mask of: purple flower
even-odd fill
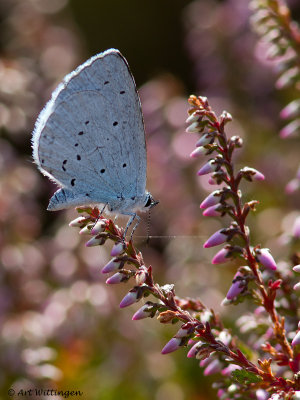
[[[298,216],[295,220],[293,225],[293,229],[292,230],[294,238],[299,239],[300,237],[300,216]]]
[[[217,211],[223,206],[220,204],[216,204],[216,205],[206,208],[203,213],[204,216],[209,216],[213,217],[215,216],[219,216],[221,215],[221,211]]]
[[[262,389],[258,389],[256,392],[256,396],[257,400],[268,400],[269,398],[269,393]]]
[[[199,177],[200,176],[205,175],[210,173],[216,171],[216,170],[218,166],[214,159],[212,159],[202,166],[197,173]]]
[[[228,300],[232,300],[234,298],[244,290],[245,286],[245,282],[244,280],[236,279],[239,277],[244,277],[242,276],[244,275],[239,272],[237,272],[234,277],[233,282],[226,296],[226,297]]]
[[[292,346],[295,346],[300,344],[300,331],[298,331],[292,341]]]
[[[101,237],[93,237],[85,243],[86,248],[87,247],[91,247],[104,244],[105,242],[105,238]]]
[[[282,139],[284,139],[290,137],[297,136],[295,135],[299,132],[300,124],[300,119],[295,119],[297,120],[294,120],[288,124],[281,130],[279,134]]]
[[[210,143],[212,139],[212,138],[211,134],[204,134],[196,143],[196,147],[204,146]]]
[[[294,271],[300,273],[300,264],[299,264],[295,266],[293,268]]]
[[[215,359],[211,361],[205,369],[204,371],[204,375],[206,376],[214,374],[220,372],[222,368],[220,363],[218,359]]]
[[[297,99],[288,104],[280,113],[280,117],[283,119],[295,118],[296,117],[300,115],[300,100],[298,99]]]
[[[222,249],[213,257],[212,261],[212,264],[220,264],[228,262],[230,259],[230,258],[226,256],[228,256],[229,251],[226,247]]]
[[[71,221],[69,224],[70,227],[82,227],[83,224],[87,221],[86,218],[81,216],[82,217],[79,217]]]
[[[293,286],[293,288],[295,291],[299,291],[300,289],[300,282],[299,282]]]
[[[106,284],[118,284],[125,280],[129,280],[126,278],[128,278],[127,276],[120,272],[118,272],[116,273],[106,280]]]
[[[202,146],[201,146],[199,147],[198,147],[191,152],[190,155],[191,158],[196,158],[202,155],[205,155],[207,151],[207,149]]]
[[[271,270],[276,270],[277,268],[275,261],[267,248],[262,248],[264,249],[257,249],[256,252],[256,256],[259,262],[265,267]]]
[[[227,238],[227,235],[222,232],[224,230],[222,229],[213,234],[204,244],[203,246],[204,248],[208,248],[216,246],[225,242],[226,242]]]
[[[105,230],[106,224],[105,220],[101,219],[99,219],[96,224],[95,224],[91,230],[91,232],[93,235],[97,235],[99,233],[103,232]]]
[[[195,358],[199,350],[202,345],[202,343],[200,342],[196,342],[190,349],[188,353],[187,352],[187,357],[190,358]]]
[[[222,192],[221,190],[216,190],[211,193],[204,199],[200,205],[200,208],[203,209],[207,208],[219,203],[220,199],[220,196]]]
[[[167,354],[176,351],[180,346],[182,338],[177,338],[173,337],[164,347],[161,352],[161,354]]]
[[[145,304],[133,315],[132,320],[138,320],[146,318],[150,316],[152,316],[151,315],[153,311],[153,303],[149,302],[148,302]]]
[[[119,243],[115,243],[111,251],[111,256],[117,256],[124,252],[125,246],[126,245],[122,242],[117,242]]]
[[[118,270],[120,268],[122,261],[119,261],[115,258],[113,258],[104,266],[101,272],[104,274],[112,272]]]
[[[119,308],[124,308],[133,304],[138,301],[138,297],[137,299],[138,294],[137,291],[133,290],[133,291],[128,292],[124,298],[122,300],[119,306],[121,307]]]

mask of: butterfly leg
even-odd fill
[[[127,212],[129,213],[123,213],[123,215],[127,215],[131,216],[131,217],[127,223],[124,233],[124,239],[125,239],[127,232],[130,226],[133,222],[136,217],[137,221],[137,222],[133,228],[130,236],[130,240],[132,240],[132,238],[133,234],[137,227],[140,221],[140,217],[135,213],[131,213]]]

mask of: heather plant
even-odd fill
[[[300,344],[300,334],[296,333],[298,320],[296,313],[288,313],[295,308],[296,299],[291,285],[292,278],[288,271],[278,269],[276,263],[269,250],[251,242],[249,228],[246,224],[248,213],[255,210],[259,201],[253,200],[244,202],[240,186],[242,181],[252,182],[265,180],[264,175],[252,167],[247,166],[236,170],[233,159],[236,150],[242,147],[242,139],[236,135],[229,137],[226,132],[228,123],[233,119],[225,110],[218,118],[211,108],[206,97],[190,96],[189,101],[188,132],[200,134],[195,150],[191,154],[192,158],[209,158],[198,171],[199,176],[210,174],[209,183],[219,187],[203,200],[200,206],[205,217],[229,217],[230,222],[223,228],[211,235],[202,246],[207,248],[223,245],[224,247],[216,253],[212,260],[212,264],[223,264],[234,258],[238,259],[240,264],[222,305],[233,306],[245,301],[252,301],[256,306],[252,317],[244,320],[243,324],[254,323],[253,334],[261,348],[254,347],[254,341],[242,343],[241,338],[235,336],[224,325],[218,316],[198,299],[182,298],[175,295],[174,284],[161,285],[155,282],[151,265],[146,266],[141,253],[135,248],[132,241],[127,242],[124,238],[124,230],[102,216],[97,208],[78,208],[79,212],[84,214],[69,224],[81,228],[80,233],[93,236],[86,243],[86,247],[102,245],[109,240],[114,243],[111,252],[112,259],[101,269],[103,274],[114,273],[106,281],[110,286],[131,280],[133,286],[120,303],[121,308],[128,307],[146,298],[144,304],[134,313],[132,320],[139,320],[156,316],[160,323],[180,324],[180,328],[160,352],[164,355],[182,348],[188,348],[187,357],[199,359],[205,375],[221,372],[224,377],[213,385],[218,391],[218,398],[225,399],[234,398],[281,399],[299,398],[300,393],[298,344]],[[293,270],[300,271],[300,266],[296,265]]]

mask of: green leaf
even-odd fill
[[[236,380],[239,384],[246,384],[257,383],[261,381],[262,379],[262,378],[251,372],[244,370],[236,370],[231,373],[231,375],[235,381]]]

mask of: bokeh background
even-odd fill
[[[163,237],[152,239],[147,246],[143,237],[147,234],[148,216],[144,216],[135,240],[147,263],[152,265],[158,283],[175,283],[178,296],[200,297],[205,304],[221,313],[229,327],[238,316],[247,312],[248,305],[227,308],[219,306],[229,287],[236,265],[212,266],[210,261],[214,251],[201,249],[204,240],[226,221],[202,217],[198,203],[213,189],[207,183],[207,178],[199,179],[195,174],[201,163],[189,158],[197,138],[184,132],[188,95],[192,93],[206,95],[218,113],[225,109],[235,117],[230,126],[230,134],[243,136],[245,145],[238,155],[237,164],[253,166],[266,174],[266,182],[245,185],[245,198],[261,201],[257,213],[249,218],[253,242],[271,248],[274,257],[288,257],[287,251],[278,238],[287,233],[299,206],[299,192],[289,197],[284,192],[285,185],[294,176],[299,160],[299,139],[280,140],[277,134],[282,124],[277,114],[296,95],[288,90],[279,92],[274,89],[275,65],[266,59],[266,48],[250,29],[248,2],[239,0],[216,1],[212,0],[115,1],[91,0],[0,0],[0,7],[0,283],[0,376],[1,398],[7,399],[7,389],[56,388],[63,390],[81,390],[85,400],[163,400],[195,400],[216,399],[215,391],[210,388],[216,376],[204,378],[196,360],[186,360],[186,349],[167,356],[160,355],[161,349],[176,331],[176,327],[162,326],[154,319],[130,321],[139,304],[120,311],[118,303],[131,286],[107,287],[100,268],[109,260],[110,246],[87,249],[77,230],[67,225],[76,215],[75,210],[52,213],[46,211],[48,200],[56,187],[39,173],[32,162],[30,139],[36,117],[63,76],[89,57],[110,47],[118,48],[128,60],[140,92],[145,120],[148,150],[148,188],[160,203],[151,213],[150,234]],[[299,1],[289,1],[295,19],[299,21],[300,9]]]

